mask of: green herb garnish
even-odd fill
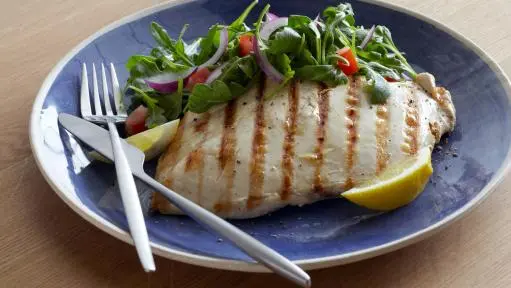
[[[267,70],[261,67],[253,53],[240,55],[241,47],[250,49],[253,42],[247,43],[248,39],[257,40],[260,52],[281,78],[277,90],[264,97],[271,97],[293,78],[321,82],[330,87],[347,84],[348,76],[365,76],[368,80],[365,90],[369,95],[371,104],[383,104],[390,95],[390,87],[387,80],[402,81],[410,77],[414,79],[416,74],[394,42],[388,27],[376,25],[370,34],[368,29],[356,25],[354,12],[350,4],[327,7],[322,14],[323,19],[312,19],[303,15],[292,15],[287,18],[287,25],[278,28],[266,39],[261,39],[260,32],[264,17],[269,9],[269,4],[263,8],[255,24],[251,26],[244,22],[257,3],[257,0],[251,3],[240,16],[229,25],[216,24],[211,26],[206,36],[194,40],[188,46],[183,38],[189,25],[184,26],[176,39],[171,38],[165,29],[155,22],[151,23],[151,33],[156,43],[149,55],[134,55],[125,63],[130,75],[126,88],[134,94],[133,102],[143,104],[149,108],[148,126],[153,126],[181,117],[185,111],[203,113],[212,107],[229,101],[243,94],[253,85],[259,81],[259,75]],[[185,75],[208,61],[221,46],[221,33],[222,29],[227,29],[227,48],[216,63],[200,69],[221,69],[216,72],[216,78],[205,83],[201,82],[186,86],[186,79],[178,79],[177,91],[170,93],[162,93],[148,87],[144,79],[165,73],[174,73],[178,75]],[[341,67],[351,65],[349,58],[339,51],[347,51],[346,46],[350,49],[357,69],[349,72]],[[360,47],[365,38],[364,47]]]

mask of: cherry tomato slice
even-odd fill
[[[337,63],[339,67],[344,73],[344,74],[349,75],[355,74],[359,69],[357,61],[355,56],[352,50],[348,47],[345,47],[337,51],[338,55],[344,58],[349,62],[347,63],[346,63],[340,60]]]
[[[146,130],[145,121],[148,113],[148,109],[145,106],[141,105],[131,112],[126,120],[125,124],[125,128],[128,135],[133,135],[142,132]]]

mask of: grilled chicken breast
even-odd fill
[[[276,88],[276,84],[267,80],[237,99],[225,105],[217,106],[202,114],[186,113],[180,124],[177,134],[159,161],[156,176],[157,180],[178,193],[222,217],[231,218],[251,218],[273,211],[287,205],[304,205],[329,197],[333,197],[377,175],[393,164],[412,156],[425,147],[432,149],[434,144],[439,141],[442,134],[453,129],[455,121],[455,110],[448,91],[434,85],[434,78],[428,74],[420,74],[417,82],[401,82],[391,83],[392,94],[384,105],[371,105],[363,88],[366,80],[362,77],[350,78],[349,83],[330,89],[314,82],[293,82],[271,99],[264,100],[262,96]],[[152,201],[153,209],[162,213],[180,213],[162,195],[155,194]]]

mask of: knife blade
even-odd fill
[[[83,119],[66,113],[60,113],[58,117],[58,121],[64,128],[83,142],[110,160],[114,161],[114,159],[109,132],[97,125]],[[145,156],[142,151],[128,143],[123,139],[121,139],[121,143],[127,157],[129,165],[134,175],[138,176],[144,161]]]

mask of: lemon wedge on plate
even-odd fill
[[[132,145],[144,152],[145,156],[145,161],[150,160],[162,153],[169,144],[174,137],[177,131],[179,124],[179,119],[163,124],[153,128],[134,135],[127,138],[125,140]],[[95,151],[91,151],[88,155],[93,159],[105,162],[111,162]]]
[[[385,172],[373,179],[341,194],[345,198],[354,203],[373,210],[388,211],[406,205],[415,199],[424,189],[433,171],[431,163],[431,152],[429,148],[425,148],[418,153],[416,157],[409,158],[402,162],[387,168]]]

